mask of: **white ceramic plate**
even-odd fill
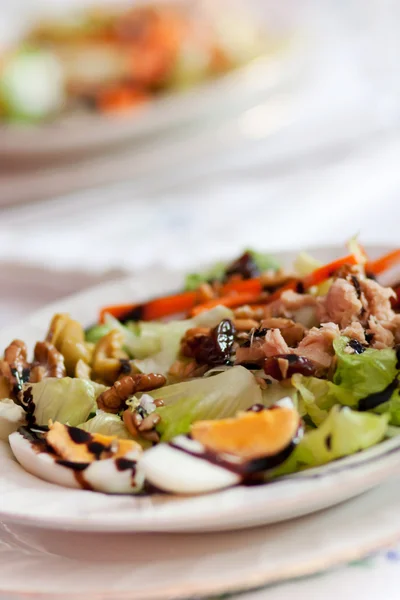
[[[144,105],[128,114],[110,116],[97,114],[83,113],[60,118],[51,123],[33,127],[0,126],[0,155],[9,161],[16,159],[25,160],[48,159],[70,153],[80,154],[102,149],[109,149],[110,145],[118,145],[157,135],[169,129],[191,124],[212,115],[226,118],[227,112],[239,110],[252,99],[270,94],[277,86],[288,81],[293,74],[289,65],[283,65],[282,52],[252,62],[225,75],[186,91],[167,94]]]
[[[14,460],[8,447],[4,442],[0,448],[0,517],[3,521],[51,528],[92,531],[186,531],[205,531],[235,529],[275,522],[314,512],[351,498],[376,486],[398,471],[400,460],[400,439],[394,438],[355,456],[265,486],[253,487],[241,486],[213,494],[193,497],[184,497],[159,495],[146,497],[109,496],[81,490],[69,490],[40,480],[26,473]],[[87,325],[94,321],[99,307],[107,303],[143,299],[159,292],[179,287],[183,275],[152,268],[132,278],[94,288],[48,307],[15,326],[0,332],[0,346],[5,347],[12,338],[20,337],[32,345],[36,339],[42,339],[52,314],[57,311],[66,311]],[[338,256],[343,249],[319,249],[313,254],[326,261]],[[283,253],[278,256],[282,263],[291,264],[294,253]],[[371,250],[371,255],[383,253],[387,248]]]

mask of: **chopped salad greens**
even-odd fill
[[[248,249],[233,263],[219,263],[205,272],[188,275],[182,291],[140,303],[106,306],[100,311],[98,323],[85,330],[67,314],[55,314],[44,341],[37,341],[31,363],[24,342],[14,339],[5,350],[0,376],[0,437],[8,439],[17,458],[26,467],[45,453],[51,456],[57,469],[47,472],[45,462],[37,470],[43,478],[72,485],[69,469],[80,474],[75,483],[98,490],[137,493],[158,489],[173,493],[207,492],[249,481],[262,484],[311,467],[318,467],[364,450],[398,434],[400,423],[400,284],[388,288],[379,283],[379,276],[400,262],[400,249],[372,261],[354,238],[345,255],[326,265],[302,252],[290,272],[280,267],[274,258]]]

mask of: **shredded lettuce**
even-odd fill
[[[362,413],[354,411],[347,407],[342,408],[336,405],[330,411],[327,417],[319,427],[306,433],[300,441],[291,455],[274,473],[274,477],[295,472],[307,468],[319,466],[370,447],[380,442],[385,436],[388,425],[388,415],[376,415],[369,413]]]
[[[156,412],[160,415],[161,421],[157,427],[163,441],[167,441],[180,434],[190,431],[190,426],[194,421],[220,419],[234,416],[239,410],[245,410],[255,403],[262,403],[261,391],[252,374],[243,367],[238,366],[212,377],[192,380],[164,387],[149,393],[153,398],[163,400],[164,406],[157,408]]]
[[[187,330],[194,327],[216,327],[223,319],[233,319],[233,314],[231,310],[223,306],[218,306],[210,310],[206,311],[191,319],[177,320],[166,322],[143,322],[128,322],[125,326],[108,313],[105,318],[105,324],[96,326],[87,332],[86,337],[92,341],[96,341],[113,329],[117,329],[124,334],[124,348],[134,360],[134,364],[138,370],[145,373],[154,372],[162,374],[167,374],[171,366],[176,359],[178,354],[181,340]]]
[[[96,433],[109,436],[116,436],[121,439],[133,439],[133,438],[126,428],[121,418],[117,415],[99,410],[94,417],[78,425],[78,427],[90,433]]]
[[[98,324],[93,326],[86,330],[85,335],[85,339],[87,342],[96,343],[103,337],[111,330],[110,326],[106,324]]]
[[[351,391],[356,399],[360,399],[374,393],[380,392],[388,386],[396,376],[397,370],[396,366],[397,362],[396,353],[394,349],[387,348],[382,350],[368,349],[364,352],[360,354],[348,354],[345,350],[349,339],[344,336],[335,340],[333,344],[337,358],[337,367],[333,379],[334,383]]]
[[[270,270],[275,271],[279,270],[280,266],[279,262],[273,257],[270,254],[256,251],[251,249],[244,250],[250,254],[258,269],[261,272]]]
[[[294,404],[297,405],[296,391],[295,387],[291,386],[289,387],[280,383],[276,381],[270,384],[268,384],[266,388],[261,390],[262,396],[262,403],[265,407],[269,407],[273,405],[283,398],[291,398]]]
[[[330,411],[335,404],[339,404],[349,406],[356,406],[356,400],[352,392],[327,380],[319,379],[315,377],[307,377],[300,374],[294,374],[291,380],[294,387],[298,392],[298,409],[301,416],[308,416],[314,425],[319,426],[327,417]]]
[[[218,262],[212,267],[208,270],[204,272],[188,274],[185,279],[185,290],[194,290],[204,283],[212,281],[220,281],[224,278],[226,267],[227,267],[226,263]]]
[[[350,392],[354,398],[353,407],[358,406],[359,400],[383,391],[393,382],[398,374],[396,350],[390,348],[380,349],[368,349],[360,354],[349,354],[344,351],[348,341],[345,336],[334,341],[334,346],[337,358],[337,368],[333,379],[335,384]],[[380,414],[388,413],[391,425],[400,426],[400,390],[398,385],[393,391],[389,399],[372,409],[373,413]],[[350,403],[344,402],[342,403],[351,405]]]
[[[145,358],[160,351],[161,349],[161,338],[166,326],[176,322],[169,324],[158,322],[132,322],[125,325],[121,323],[111,315],[107,314],[105,318],[105,324],[109,330],[118,329],[124,336],[124,347],[130,356],[140,359]]]
[[[32,401],[35,407],[34,416],[38,425],[48,425],[49,419],[73,426],[77,426],[83,422],[89,417],[90,413],[96,410],[96,398],[98,394],[105,387],[88,380],[66,377],[61,379],[53,378],[49,378],[37,383],[25,384],[24,395],[32,394]]]

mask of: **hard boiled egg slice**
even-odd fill
[[[29,472],[47,481],[67,487],[82,488],[111,493],[135,493],[143,489],[144,477],[137,465],[137,461],[142,450],[140,446],[132,440],[120,440],[114,437],[104,436],[89,433],[74,427],[69,427],[60,423],[54,423],[46,433],[38,434],[31,432],[25,428],[21,428],[9,436],[10,446],[18,462]]]
[[[173,493],[192,494],[204,493],[236,485],[241,481],[240,475],[227,469],[204,458],[205,449],[203,445],[183,435],[177,437],[170,443],[162,443],[144,452],[139,461],[140,466],[144,473],[146,480],[161,490]]]
[[[301,433],[300,418],[297,411],[286,406],[276,406],[271,409],[262,409],[257,412],[252,411],[239,414],[236,418],[211,421],[201,421],[192,425],[190,438],[184,435],[174,438],[170,443],[163,443],[143,453],[139,461],[147,480],[156,487],[168,492],[189,494],[209,492],[235,485],[250,477],[274,467],[283,462],[293,450]]]

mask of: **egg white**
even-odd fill
[[[241,480],[239,475],[221,466],[214,464],[203,458],[188,454],[185,450],[196,453],[204,452],[204,447],[199,443],[184,436],[179,436],[173,440],[174,446],[163,443],[144,452],[139,460],[139,464],[144,473],[146,480],[158,488],[166,492],[186,494],[196,494],[214,491],[238,484]],[[176,448],[178,444],[182,449]]]
[[[62,486],[72,488],[78,488],[82,487],[74,472],[70,467],[57,463],[55,457],[45,452],[37,452],[30,441],[18,432],[14,432],[9,437],[9,442],[15,458],[26,471],[46,481]],[[94,490],[109,493],[121,493],[126,494],[138,492],[143,487],[144,475],[138,465],[133,478],[131,469],[119,470],[115,459],[111,458],[93,462],[80,472],[85,482]],[[139,455],[134,450],[123,457],[132,460],[137,460]]]

